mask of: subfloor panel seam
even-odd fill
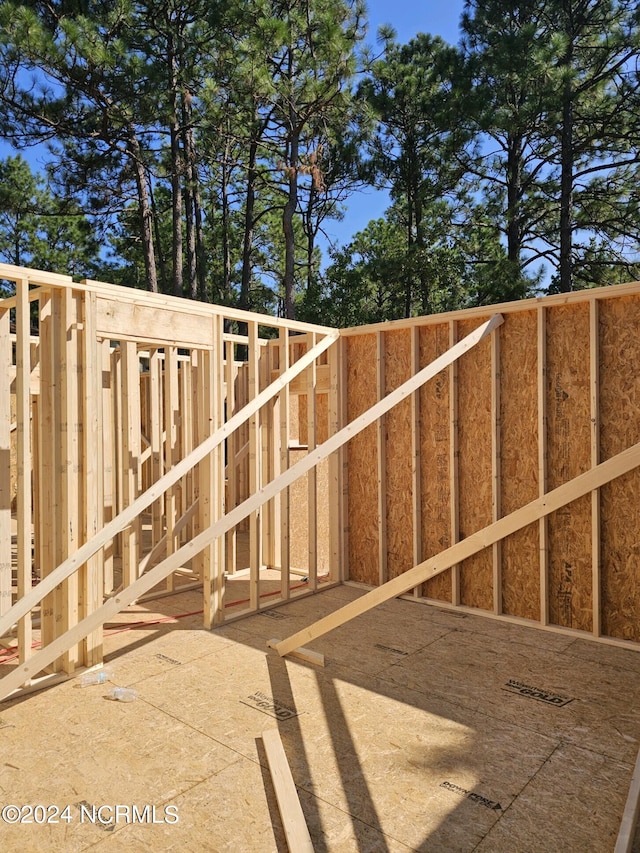
[[[511,801],[507,807],[502,811],[498,818],[485,834],[478,842],[470,853],[474,853],[478,848],[489,836],[499,824],[502,819],[508,812],[551,759],[556,753],[566,743],[561,739],[547,756],[534,773],[526,782],[517,794]]]

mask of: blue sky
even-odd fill
[[[375,37],[376,30],[381,24],[390,23],[396,31],[398,41],[407,42],[419,32],[428,33],[441,36],[445,41],[455,44],[459,37],[459,22],[464,6],[463,0],[417,0],[368,0],[367,5],[370,24],[369,40]]]
[[[452,45],[459,41],[459,23],[464,7],[464,0],[399,0],[368,0],[367,5],[368,11],[369,29],[366,41],[371,45],[375,44],[377,29],[384,24],[389,24],[396,30],[396,38],[399,43],[407,43],[420,32],[439,36]],[[363,229],[371,219],[380,217],[388,205],[388,198],[386,193],[371,189],[354,194],[348,201],[344,219],[340,222],[330,222],[326,224],[326,231],[332,242],[343,245],[358,231]]]

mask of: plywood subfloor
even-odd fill
[[[327,657],[324,670],[280,657],[265,647],[267,639],[286,636],[363,593],[344,585],[207,633],[200,628],[199,599],[193,592],[136,607],[105,628],[108,659],[115,684],[136,688],[139,698],[128,704],[105,700],[105,686],[82,688],[72,681],[0,706],[1,804],[70,806],[68,822],[0,826],[4,853],[52,852],[249,851],[256,853],[287,850],[260,736],[265,729],[278,726],[316,851],[433,851],[437,853],[577,853],[613,851],[640,739],[640,654],[399,600],[391,601],[312,644]],[[86,815],[100,805],[105,824],[92,823]],[[167,806],[175,806],[178,822],[164,823]],[[117,822],[111,819],[115,805],[129,806]],[[145,822],[131,822],[134,804]]]

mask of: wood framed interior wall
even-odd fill
[[[0,534],[0,644],[17,651],[15,664],[26,664],[38,648],[68,646],[49,664],[49,671],[64,674],[102,662],[102,622],[78,642],[61,642],[81,623],[175,553],[289,467],[329,432],[329,413],[337,409],[338,384],[327,385],[328,350],[338,339],[333,330],[90,281],[77,283],[64,276],[0,265],[0,277],[15,284],[15,295],[0,302]],[[287,492],[269,501],[177,566],[148,594],[156,596],[196,587],[203,589],[204,624],[209,627],[339,581],[338,551],[329,559],[327,466],[304,481],[301,499]],[[73,554],[95,540],[97,544],[82,564]],[[38,593],[42,582],[51,579],[48,592]],[[216,434],[221,438],[202,452]],[[10,619],[19,604],[21,616]]]
[[[631,284],[343,331],[346,360],[346,419],[350,421],[495,313],[503,314],[504,325],[351,442],[347,450],[346,569],[349,580],[376,587],[640,441],[640,284]],[[640,641],[640,503],[640,473],[636,469],[493,545],[413,590],[418,599],[616,642]]]

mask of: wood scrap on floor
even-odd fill
[[[290,768],[285,754],[280,735],[278,729],[268,729],[261,734],[273,783],[287,841],[291,853],[313,853],[313,847]]]

